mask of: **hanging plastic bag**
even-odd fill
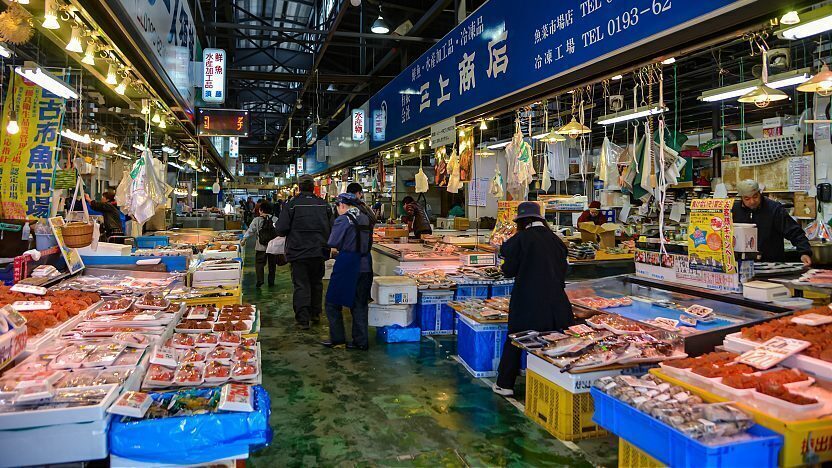
[[[115,199],[119,207],[121,207],[122,211],[126,210],[130,203],[130,196],[131,192],[130,188],[132,181],[128,171],[123,171],[122,179],[117,187],[115,194]]]
[[[489,191],[492,196],[499,201],[504,197],[503,180],[500,170],[497,165],[494,176],[490,182]]]
[[[610,190],[616,190],[620,188],[619,181],[618,167],[617,167],[619,159],[625,149],[611,142],[606,136],[602,143],[597,172],[600,180],[604,182],[604,188]]]
[[[832,241],[832,229],[829,225],[818,220],[813,221],[807,226],[806,231],[807,238],[810,240],[819,240]]]
[[[543,167],[541,173],[541,189],[547,193],[551,185],[551,181],[549,169],[549,161],[548,154],[543,154]]]
[[[454,149],[451,155],[449,166],[450,177],[448,182],[447,189],[448,193],[458,193],[459,189],[462,187],[462,183],[460,179],[460,171],[459,158],[457,154],[456,149]]]
[[[93,221],[93,230],[92,241],[90,247],[92,251],[97,251],[97,249],[100,237],[100,226],[97,221]]]
[[[553,163],[552,170],[552,177],[557,181],[566,181],[569,176],[568,149],[566,146],[565,142],[553,142],[547,144],[547,152],[549,153]]]
[[[415,176],[415,193],[426,193],[429,188],[429,184],[427,175],[425,174],[421,166],[419,170]]]

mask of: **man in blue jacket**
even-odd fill
[[[277,236],[286,237],[285,250],[287,260],[290,264],[294,289],[293,301],[296,323],[300,329],[310,329],[310,321],[319,324],[323,306],[323,277],[325,273],[325,260],[330,257],[327,242],[331,231],[332,209],[324,200],[314,194],[314,179],[310,176],[302,176],[299,182],[300,194],[287,203],[282,210],[276,226]]]

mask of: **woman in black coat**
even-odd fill
[[[525,202],[519,205],[516,220],[518,232],[503,244],[500,253],[504,260],[502,270],[505,276],[515,278],[515,284],[511,295],[508,328],[509,334],[527,330],[548,331],[561,330],[575,324],[571,305],[565,291],[565,278],[567,270],[567,247],[548,226],[541,213],[539,203]],[[520,370],[522,350],[512,345],[507,336],[499,366],[497,382],[493,388],[494,392],[504,396],[513,396],[513,387]]]

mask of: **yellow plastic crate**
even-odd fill
[[[752,415],[757,423],[784,436],[784,444],[780,454],[779,463],[781,467],[795,467],[832,461],[832,417],[799,421],[786,421],[772,417],[740,402],[735,402],[736,406]],[[664,374],[660,369],[652,369],[651,373],[664,380],[688,390],[709,402],[718,402],[729,401],[727,399],[703,390],[690,384]]]
[[[619,468],[664,468],[665,465],[651,457],[633,445],[627,442],[626,440],[619,438],[618,465]]]
[[[526,398],[525,411],[526,415],[546,429],[550,433],[559,439],[571,441],[584,439],[606,435],[606,431],[592,421],[594,410],[594,401],[589,393],[574,394],[531,371],[526,372]]]

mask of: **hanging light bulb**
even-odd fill
[[[398,149],[396,151],[395,149],[394,156],[395,158],[399,158],[400,157],[400,153]]]
[[[129,84],[130,80],[129,76],[125,76],[119,85],[115,88],[115,92],[120,95],[124,95]]]
[[[159,123],[159,128],[162,129],[166,129],[167,127],[166,123],[166,119],[161,119],[161,121]]]
[[[14,135],[18,133],[20,129],[17,120],[17,116],[16,112],[13,108],[10,113],[9,121],[6,128],[7,134]]]
[[[424,142],[422,141],[420,141],[419,144],[419,150],[424,150],[425,148]]]
[[[796,90],[803,92],[814,92],[821,96],[829,96],[832,92],[832,72],[826,64],[823,64],[820,70],[817,74],[807,81],[798,86]]]
[[[763,67],[762,65],[761,84],[751,91],[739,98],[738,101],[742,103],[752,103],[759,108],[766,108],[771,102],[789,99],[786,93],[768,86],[768,54],[767,50],[763,50],[762,55]]]
[[[95,64],[95,60],[96,44],[94,40],[90,40],[87,44],[87,48],[83,57],[82,62],[83,63],[94,66]]]
[[[142,107],[140,112],[144,115],[148,115],[150,114],[150,110],[148,105],[148,101],[146,100],[142,100]]]
[[[409,150],[410,153],[415,153],[416,151],[416,149],[414,145],[410,145]]]
[[[544,137],[545,141],[552,143],[561,142],[565,141],[566,139],[565,137],[559,134],[553,129],[552,131],[551,131]]]
[[[83,51],[80,38],[81,38],[81,28],[78,26],[73,26],[70,41],[66,44],[65,50],[72,52],[81,53]]]
[[[483,119],[479,127],[480,130],[484,130],[483,131],[488,129],[487,125],[485,120]]]
[[[379,15],[377,19],[373,23],[371,27],[371,31],[376,34],[387,34],[390,30],[382,15],[382,6],[379,1]]]
[[[591,129],[576,120],[575,116],[573,116],[571,121],[566,125],[557,130],[555,133],[559,135],[565,135],[571,138],[576,139],[581,135],[591,133]]]
[[[42,23],[42,27],[46,29],[55,30],[60,28],[60,25],[58,21],[58,10],[56,4],[56,0],[45,0],[45,11],[44,20]]]
[[[117,85],[117,69],[115,63],[110,63],[109,65],[107,74],[105,82],[110,85]]]
[[[152,123],[159,124],[161,120],[161,117],[158,111],[158,109],[153,116],[151,120]]]
[[[459,136],[460,138],[464,138],[465,136],[465,131],[462,127],[459,132]]]

